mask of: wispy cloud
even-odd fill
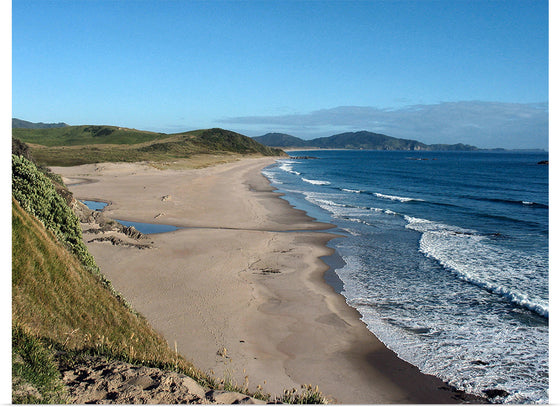
[[[309,138],[332,135],[338,132],[364,130],[382,133],[395,137],[415,139],[427,143],[464,143],[484,147],[529,148],[548,148],[548,103],[527,104],[473,101],[449,102],[427,105],[414,105],[396,109],[382,109],[373,107],[345,106],[319,110],[307,113],[270,116],[256,116],[232,117],[220,120],[220,123],[244,127],[248,133],[276,131],[284,132],[304,138]]]

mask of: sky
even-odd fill
[[[0,13],[4,80],[0,82],[2,98],[2,122],[8,132],[13,117],[35,122],[65,122],[72,125],[105,124],[169,133],[220,126],[252,137],[271,132],[283,132],[304,138],[320,137],[348,131],[365,130],[432,143],[468,143],[483,148],[549,148],[556,141],[548,136],[559,129],[553,115],[549,118],[549,89],[557,89],[555,75],[549,77],[549,8],[556,22],[560,1],[534,0],[377,0],[315,1],[121,0],[0,0]],[[10,380],[1,380],[1,404],[10,403]],[[1,351],[2,378],[9,378],[10,355]],[[9,184],[10,160],[0,160],[6,188]],[[9,348],[10,332],[4,323],[1,337],[3,349]],[[9,216],[0,218],[5,233],[9,233]],[[10,259],[9,245],[2,245],[2,259]],[[3,273],[2,286],[9,287],[9,274]],[[557,212],[551,212],[551,224],[558,225]],[[3,138],[5,152],[10,150],[8,138]],[[551,33],[558,33],[557,24],[550,24]],[[558,263],[551,252],[551,270]],[[559,111],[552,97],[551,111]],[[558,241],[552,227],[551,241]],[[554,57],[550,63],[560,71]],[[553,363],[551,373],[557,372]]]
[[[105,124],[169,133],[220,126],[252,137],[278,131],[307,139],[351,131],[365,130],[432,143],[465,143],[484,148],[548,148],[549,106],[549,5],[547,0],[430,0],[292,1],[66,0],[12,0],[12,117],[35,122],[64,122],[72,125]]]

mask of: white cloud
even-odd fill
[[[528,104],[472,101],[448,102],[429,105],[414,105],[396,109],[384,109],[372,107],[352,106],[344,106],[319,110],[308,113],[271,116],[247,116],[222,119],[220,123],[237,125],[238,131],[259,135],[269,132],[283,132],[304,138],[327,136],[346,131],[366,130],[385,134],[394,137],[414,139],[430,144],[439,143],[463,143],[485,148],[499,147],[510,148],[548,148],[548,103]]]

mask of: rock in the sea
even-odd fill
[[[482,391],[490,398],[502,397],[506,397],[510,394],[508,392],[502,389],[488,389]]]
[[[549,161],[547,160],[542,160],[544,161],[539,161],[538,164],[541,165],[549,165]]]

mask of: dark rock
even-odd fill
[[[483,390],[483,391],[489,398],[502,397],[506,397],[510,394],[508,392],[502,389],[486,389],[488,390]]]
[[[452,393],[452,398],[459,401],[462,404],[490,404],[488,398],[468,393],[462,390],[460,390],[450,385],[446,384],[437,388],[440,390],[448,391]]]
[[[139,239],[143,237],[143,234],[135,229],[134,226],[128,226],[130,227],[124,226],[122,230],[123,233],[128,236],[135,239]]]
[[[539,161],[538,164],[541,165],[549,165],[549,161],[547,160],[542,160],[544,161]]]
[[[30,161],[34,161],[31,155],[31,152],[27,144],[24,143],[18,139],[12,137],[12,154],[20,156],[22,156]]]
[[[95,242],[102,242],[106,241],[111,243],[113,245],[117,246],[134,247],[140,249],[144,249],[151,248],[151,246],[150,245],[142,244],[130,243],[126,242],[119,238],[115,236],[105,236],[103,237],[95,238],[88,241],[88,243]]]
[[[264,268],[260,270],[261,273],[266,275],[267,274],[276,274],[281,273],[280,270],[276,269],[268,268]]]

